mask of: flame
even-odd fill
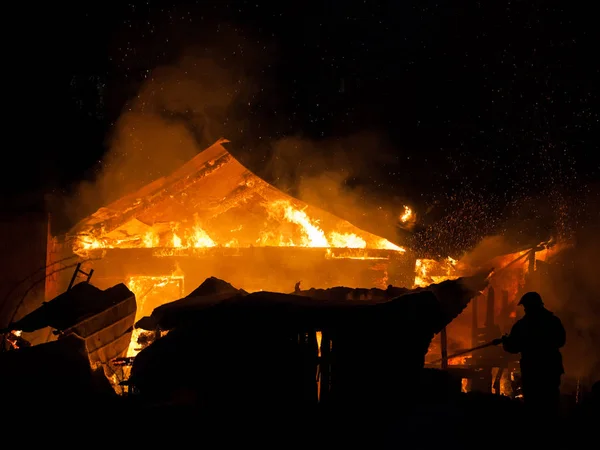
[[[448,361],[448,365],[457,366],[467,365],[469,357],[471,356],[461,356],[457,357],[451,358]]]
[[[75,244],[74,245],[74,249],[75,253],[79,253],[79,251],[86,251],[103,248],[106,248],[106,243],[101,239],[96,238],[90,235],[84,234],[78,236]]]
[[[182,246],[182,241],[180,237],[175,233],[173,233],[172,241],[174,249],[175,248],[181,248]]]
[[[153,304],[148,305],[149,297],[157,296],[158,304],[163,304],[181,297],[182,296],[184,276],[176,272],[168,276],[130,276],[127,281],[128,288],[135,294],[137,305],[136,321],[140,319],[145,315],[151,313],[153,309]],[[139,353],[140,347],[138,340],[143,330],[134,328],[127,353],[127,357],[134,357]],[[171,288],[170,291],[164,288]]]
[[[13,331],[6,334],[5,337],[6,341],[10,347],[11,347],[16,350],[20,348],[21,344],[20,340],[18,339],[20,338],[22,334],[22,330],[13,330]]]
[[[366,241],[360,237],[356,235],[347,233],[343,234],[342,233],[332,232],[330,235],[330,240],[333,247],[342,248],[366,248]]]
[[[130,343],[127,352],[127,357],[134,357],[138,354],[140,350],[138,342],[138,340],[143,330],[139,328],[135,328],[132,333]]]
[[[414,287],[426,287],[432,284],[454,279],[459,278],[460,274],[457,266],[458,261],[449,256],[442,261],[438,261],[430,259],[417,259],[415,266],[415,276]]]
[[[404,210],[402,214],[400,215],[399,220],[402,223],[406,223],[413,220],[414,214],[411,208],[407,206],[404,206]]]
[[[322,333],[321,331],[317,331],[316,333],[316,337],[318,349],[318,357],[321,357],[321,347],[322,337]]]
[[[144,235],[144,247],[148,248],[152,248],[158,246],[159,242],[158,236],[156,236],[151,230]]]
[[[190,238],[191,243],[194,248],[200,248],[215,247],[216,245],[215,243],[202,228],[198,226],[193,226],[193,232]]]
[[[370,248],[375,249],[392,250],[401,252],[405,252],[404,248],[398,246],[383,238],[377,238],[368,243],[366,239],[353,233],[344,233],[337,231],[332,231],[326,235],[321,227],[318,220],[310,218],[304,210],[296,209],[288,200],[280,200],[269,203],[268,207],[268,211],[271,216],[288,222],[297,225],[299,233],[295,235],[288,235],[280,234],[277,239],[276,246],[292,246],[322,248],[338,248],[359,249]],[[260,235],[259,243],[270,243],[275,236],[271,233],[267,232]]]
[[[291,200],[276,200],[264,204],[269,218],[275,225],[265,222],[264,229],[260,231],[254,245],[260,246],[353,249],[366,249],[389,250],[404,253],[405,249],[385,239],[364,232],[360,235],[339,229],[324,231],[319,220],[309,216],[305,209],[296,208]],[[228,231],[237,234],[219,242],[205,230],[195,214],[193,225],[187,226],[183,223],[171,223],[167,231],[161,230],[159,226],[146,226],[147,230],[143,234],[135,235],[136,229],[130,232],[124,224],[116,238],[113,232],[108,234],[98,231],[99,237],[89,233],[77,234],[73,247],[74,253],[85,257],[90,250],[119,248],[190,249],[203,249],[217,247],[240,248],[238,234],[244,232],[242,224]]]

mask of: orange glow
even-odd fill
[[[462,275],[457,269],[457,260],[450,257],[447,257],[444,261],[439,261],[428,259],[417,259],[415,267],[415,278],[414,287],[426,287],[432,284],[441,282],[446,280],[450,280],[458,278]]]
[[[175,273],[169,276],[131,276],[127,281],[128,288],[135,294],[137,305],[136,321],[147,315],[151,314],[154,308],[170,301],[176,300],[182,296],[183,285],[184,279],[182,275]],[[132,335],[131,340],[127,354],[128,357],[136,356],[139,351],[137,341],[143,330],[139,329],[134,329]]]
[[[297,208],[291,200],[276,200],[264,205],[272,225],[261,230],[253,245],[264,247],[298,247],[390,250],[404,253],[405,249],[384,239],[358,229],[351,232],[333,229],[326,231],[321,227],[318,219],[310,217],[304,209]],[[186,229],[182,223],[171,223],[167,229],[163,226],[150,227],[142,234],[136,234],[136,228],[140,228],[136,220],[125,224],[117,231],[104,235],[78,234],[73,249],[76,254],[84,257],[91,250],[121,248],[161,248],[184,249],[223,247],[241,247],[235,237],[217,243],[200,224],[196,216],[194,224]],[[230,231],[243,234],[243,225]],[[340,220],[338,226],[349,228],[347,222]],[[118,238],[119,234],[128,238]]]
[[[460,357],[451,358],[448,360],[448,364],[451,365],[458,366],[462,365],[466,365],[470,357],[468,356],[458,356]]]
[[[406,223],[412,221],[414,217],[414,214],[411,208],[407,206],[404,206],[404,210],[402,214],[400,215],[399,220],[402,223]]]

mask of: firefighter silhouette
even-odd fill
[[[533,413],[541,415],[554,415],[558,413],[559,406],[561,377],[564,371],[560,350],[566,343],[566,334],[561,320],[550,311],[545,308],[541,296],[536,292],[527,292],[518,303],[524,307],[525,315],[514,324],[509,334],[504,336],[502,340],[504,350],[514,354],[521,353],[520,359],[522,391],[525,404]]]

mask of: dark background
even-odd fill
[[[512,236],[517,244],[540,239],[560,228],[563,232],[598,222],[597,184],[600,177],[598,158],[600,124],[597,83],[600,78],[595,15],[574,3],[546,1],[454,2],[429,0],[385,2],[320,1],[264,3],[258,0],[250,2],[104,2],[91,1],[62,6],[11,7],[7,14],[14,22],[14,29],[5,30],[5,128],[3,192],[7,210],[45,209],[44,192],[67,196],[81,179],[93,179],[107,150],[110,134],[120,115],[155,67],[172,64],[186,47],[204,48],[226,67],[244,67],[244,78],[263,88],[252,94],[251,103],[245,95],[214,117],[219,132],[233,142],[229,149],[258,173],[270,179],[266,165],[275,142],[289,135],[316,142],[298,164],[307,164],[314,152],[326,152],[317,142],[348,138],[361,132],[375,133],[383,143],[378,148],[350,149],[364,154],[365,164],[355,164],[345,182],[349,191],[359,187],[367,202],[384,202],[391,197],[405,199],[420,215],[416,235],[400,230],[396,239],[440,255],[469,249],[485,235],[501,232]],[[73,220],[54,210],[56,230],[68,229]],[[240,45],[250,49],[224,60],[222,53]],[[206,133],[199,132],[199,149],[207,146]],[[189,116],[170,119],[189,122]]]

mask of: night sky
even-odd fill
[[[442,254],[467,249],[488,233],[509,232],[524,242],[542,235],[567,217],[574,224],[599,214],[588,206],[600,177],[598,158],[600,129],[597,86],[600,76],[595,15],[565,1],[452,2],[427,0],[386,2],[350,1],[263,2],[259,0],[231,2],[102,2],[90,1],[63,7],[41,6],[32,19],[23,10],[13,16],[24,25],[4,59],[14,63],[5,95],[14,102],[8,147],[19,148],[2,186],[10,196],[20,193],[65,192],[83,178],[92,178],[100,165],[111,132],[120,115],[156,67],[173,64],[187,48],[212,59],[240,79],[238,97],[223,111],[214,111],[209,131],[192,115],[166,115],[195,129],[200,149],[222,134],[233,142],[228,148],[257,172],[269,179],[268,162],[275,143],[289,136],[312,142],[298,162],[308,174],[313,154],[331,151],[333,141],[353,155],[351,166],[343,168],[349,191],[359,187],[367,203],[406,201],[419,212],[421,227],[412,244]],[[354,135],[377,135],[378,147],[353,148]]]

